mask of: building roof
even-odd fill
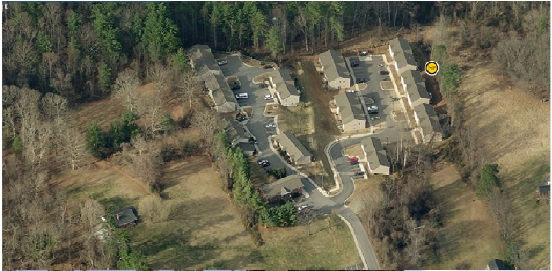
[[[290,132],[286,130],[286,132],[279,134],[274,137],[275,139],[294,161],[299,163],[306,162],[310,162],[310,158],[311,154],[309,152],[297,138]],[[308,160],[309,161],[303,161]]]
[[[497,259],[493,259],[488,262],[489,271],[490,270],[505,270],[504,264],[502,260]]]
[[[329,81],[333,81],[339,78],[348,78],[350,77],[346,67],[345,61],[340,53],[332,49],[320,54],[320,61],[324,69],[324,73]]]
[[[407,86],[407,91],[410,98],[413,102],[418,100],[421,99],[430,99],[430,98],[429,94],[425,88],[422,84],[418,83],[419,84],[412,84]]]
[[[245,152],[255,152],[256,150],[254,145],[249,143],[243,142],[238,142],[235,146],[235,147],[239,147],[241,149]]]
[[[401,76],[407,85],[410,84],[420,83],[425,85],[425,79],[424,79],[419,71],[411,70],[405,70],[401,75]]]
[[[234,94],[227,83],[223,75],[217,74],[209,74],[205,80],[205,84],[207,88],[211,91],[215,105],[219,106],[225,103],[237,103]]]
[[[258,188],[262,191],[266,198],[271,198],[279,195],[282,196],[296,189],[303,187],[302,178],[297,175],[291,175],[280,179],[275,182],[269,184],[265,184]]]
[[[227,135],[229,140],[232,144],[233,145],[237,143],[237,141],[244,139],[245,140],[249,140],[249,136],[245,129],[243,125],[237,121],[231,118],[226,118],[227,123],[226,128]]]
[[[188,51],[188,53],[194,69],[199,73],[201,73],[205,70],[221,70],[217,63],[211,50],[207,45],[193,45]],[[203,69],[203,71],[199,71]]]
[[[354,120],[366,120],[366,116],[363,110],[359,99],[355,92],[342,92],[335,96],[335,102],[338,107],[341,118],[344,124],[348,123]]]
[[[405,52],[412,54],[412,50],[410,46],[408,41],[405,39],[399,37],[389,41],[389,44],[394,54],[395,54],[402,51]]]
[[[544,184],[546,185],[540,185],[538,190],[540,194],[549,194],[550,190],[550,185],[548,184]]]
[[[123,209],[112,212],[112,215],[117,216],[117,214],[119,215],[119,219],[114,222],[117,227],[120,227],[129,224],[138,220],[137,215],[137,210],[132,206]]]
[[[407,65],[416,66],[417,66],[417,63],[414,56],[410,53],[409,52],[399,51],[401,52],[397,52],[394,56],[395,61],[397,64],[398,69],[400,69],[407,66]]]
[[[371,169],[375,169],[383,166],[390,167],[390,164],[387,158],[387,154],[383,147],[380,139],[375,137],[369,137],[361,141],[361,143],[366,154],[366,159],[369,164]]]
[[[299,92],[295,86],[294,87],[294,82],[290,75],[288,71],[284,69],[278,69],[271,72],[269,76],[272,78],[272,82],[276,85],[276,91],[280,93],[281,99],[285,99],[292,95],[299,96]]]
[[[415,111],[418,117],[422,131],[424,136],[434,132],[441,132],[441,128],[439,122],[438,117],[434,110],[432,105],[424,103],[414,107],[414,111]]]

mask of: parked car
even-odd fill
[[[236,116],[236,121],[242,121],[247,119],[247,117],[245,115],[241,114],[238,113]]]
[[[378,67],[383,67],[385,65],[383,64],[379,64]]]
[[[379,109],[378,106],[372,105],[374,106],[368,106],[367,109],[369,111],[377,111]]]
[[[276,124],[275,123],[272,123],[265,125],[265,128],[276,128]]]
[[[299,211],[309,208],[309,206],[308,205],[304,205],[299,207],[298,208]]]
[[[265,163],[266,163],[270,164],[268,160],[260,160],[256,162],[260,165],[261,165]]]
[[[239,94],[235,95],[236,99],[246,99],[248,98],[248,94],[246,93],[237,93]]]
[[[261,166],[263,168],[269,167],[270,165],[270,163],[268,162],[264,163],[262,163]]]
[[[219,60],[217,61],[218,65],[224,65],[228,63],[228,61],[226,60]]]
[[[370,54],[366,51],[360,51],[359,54],[359,56],[367,56]]]
[[[400,98],[392,97],[390,99],[391,102],[395,102],[400,100]]]
[[[365,83],[366,82],[365,78],[359,77],[361,78],[357,78],[356,81],[357,85],[359,83]]]
[[[268,94],[264,96],[265,101],[266,100],[269,100],[273,99],[272,95]]]
[[[383,70],[381,72],[380,70],[380,75],[389,75],[389,71]]]
[[[349,64],[351,64],[351,67],[358,67],[359,66],[359,62],[353,61]]]
[[[368,110],[368,114],[372,114],[370,115],[375,114],[379,114],[378,110]]]
[[[376,117],[372,117],[369,119],[374,120],[378,120],[382,119],[378,116],[374,116]]]
[[[268,69],[273,68],[273,65],[268,64],[263,66],[264,69]]]

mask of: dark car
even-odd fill
[[[263,66],[264,69],[268,69],[273,68],[273,65],[268,64]]]
[[[365,83],[366,82],[365,78],[360,77],[362,78],[357,78],[356,81],[357,85],[359,83]]]
[[[359,62],[354,61],[356,62],[351,62],[351,67],[358,67],[359,66]]]
[[[378,111],[376,110],[368,110],[368,114],[378,114]]]
[[[389,71],[382,70],[381,72],[380,70],[380,74],[383,75],[389,75]]]
[[[260,167],[265,168],[270,166],[270,163],[269,162],[265,162],[260,165],[262,166]]]
[[[238,90],[242,87],[241,86],[237,84],[233,84],[231,87],[231,90]]]
[[[367,56],[368,54],[368,52],[364,51],[360,51],[359,54],[361,56]]]

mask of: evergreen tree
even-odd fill
[[[89,150],[90,154],[94,156],[95,157],[100,158],[105,148],[105,139],[100,128],[95,121],[93,121],[87,132],[87,149]]]

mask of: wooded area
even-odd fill
[[[451,48],[447,29],[456,28],[464,46],[483,57],[472,61],[495,61],[498,70],[513,81],[526,82],[528,91],[549,93],[549,4],[544,2],[157,2],[139,2],[10,2],[3,16],[2,110],[3,118],[3,150],[9,159],[3,158],[3,269],[36,269],[77,260],[92,269],[119,268],[133,269],[144,267],[143,257],[130,251],[123,233],[107,244],[99,243],[94,236],[95,219],[105,211],[97,201],[75,202],[48,181],[64,170],[75,170],[92,157],[105,158],[121,151],[121,163],[131,162],[141,182],[154,191],[161,162],[197,154],[209,154],[217,159],[217,165],[226,189],[240,188],[233,193],[235,201],[243,205],[244,223],[252,229],[259,219],[272,225],[295,223],[295,213],[288,207],[266,210],[258,197],[251,198],[252,184],[241,153],[227,151],[214,133],[221,126],[215,113],[200,106],[201,87],[190,69],[185,47],[205,43],[218,52],[236,50],[259,59],[284,60],[293,55],[314,55],[330,48],[339,49],[342,43],[369,30],[378,29],[380,34],[406,29],[417,31],[419,27],[437,24],[435,40],[423,42],[433,46],[432,54],[445,68],[440,83],[452,115],[461,110],[461,102],[454,99],[461,75],[461,68],[448,62],[447,48]],[[95,123],[87,123],[85,131],[71,125],[75,106],[111,97],[118,99],[126,110],[120,119],[109,119],[111,126],[104,130]],[[149,143],[159,135],[190,125],[201,131],[201,143],[185,141],[179,149],[152,147]],[[474,131],[462,130],[457,122],[458,137],[452,139],[465,149],[460,155],[467,172],[478,172]],[[383,232],[373,233],[398,248],[418,235],[406,228],[410,216],[405,212],[402,221],[391,228],[404,228],[402,237]],[[163,108],[164,98],[175,95],[193,113],[175,122]],[[432,236],[424,236],[428,241],[411,258],[411,266],[423,261],[422,252],[432,252]],[[417,208],[418,202],[408,207],[408,197],[389,198],[381,210],[400,204],[402,209]],[[145,96],[136,90],[141,84],[156,83],[154,96]],[[418,205],[435,211],[417,220],[438,221],[433,201]],[[385,224],[386,212],[379,212],[373,223]],[[428,189],[423,183],[413,191],[422,194]],[[259,233],[252,232],[255,242],[262,243]],[[140,128],[134,121],[143,117],[144,124]],[[403,251],[387,259],[407,255]],[[489,198],[498,200],[498,196],[491,192]],[[126,258],[118,262],[116,255]]]

